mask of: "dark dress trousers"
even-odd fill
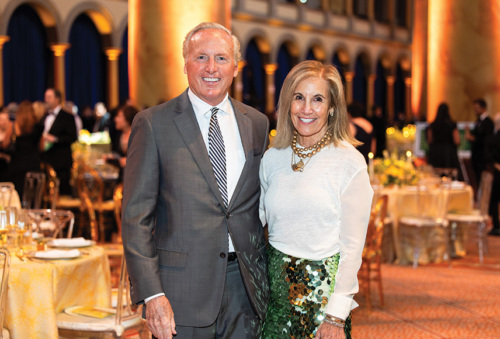
[[[186,91],[181,96],[141,112],[134,118],[127,156],[127,166],[125,170],[122,221],[122,235],[131,284],[131,294],[133,302],[140,303],[146,298],[161,292],[165,293],[172,306],[177,326],[204,327],[213,325],[219,312],[225,285],[228,254],[228,231],[231,236],[237,256],[243,282],[252,307],[260,319],[264,318],[268,301],[268,287],[265,248],[266,244],[258,213],[260,186],[258,173],[261,159],[268,143],[268,120],[262,113],[230,98],[238,126],[246,160],[238,182],[227,209],[224,205],[200,129]]]

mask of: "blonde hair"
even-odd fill
[[[237,37],[232,34],[230,30],[223,26],[217,23],[209,22],[203,22],[195,27],[190,31],[187,34],[184,40],[183,45],[183,57],[186,61],[186,58],[189,53],[189,44],[192,37],[197,33],[204,30],[212,29],[224,31],[226,33],[230,36],[233,42],[233,46],[234,60],[236,65],[241,59],[240,43]]]
[[[46,106],[44,102],[40,101],[34,101],[32,105],[33,107],[36,119],[37,122],[41,120],[44,115],[46,111]]]
[[[360,144],[357,140],[352,137],[349,128],[349,121],[346,106],[342,81],[340,75],[335,67],[331,65],[325,65],[318,61],[303,61],[297,65],[290,71],[285,80],[282,87],[278,103],[277,116],[277,134],[271,146],[280,149],[288,147],[292,144],[294,129],[290,114],[293,97],[295,90],[300,82],[306,79],[313,78],[320,78],[326,80],[328,86],[330,107],[328,109],[328,128],[332,134],[332,142],[334,146],[338,146],[340,141],[346,141],[355,146]]]

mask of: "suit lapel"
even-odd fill
[[[252,165],[253,159],[253,150],[252,127],[252,121],[249,117],[248,119],[246,110],[235,101],[231,97],[230,99],[233,109],[237,123],[243,148],[245,156],[245,164],[243,168],[239,179],[234,191],[230,202],[228,208],[230,210],[234,202],[237,198],[245,182],[248,175],[248,172]]]
[[[201,171],[206,181],[218,200],[221,206],[224,208],[224,202],[220,193],[213,171],[212,165],[209,158],[205,143],[202,137],[201,132],[194,111],[187,95],[187,90],[181,96],[178,103],[175,108],[175,111],[179,113],[179,114],[174,120],[181,135],[187,147],[191,153],[194,159]]]

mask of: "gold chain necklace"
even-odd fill
[[[291,166],[293,171],[297,172],[298,171],[303,172],[305,166],[309,163],[310,159],[324,148],[331,141],[332,135],[330,130],[327,131],[320,141],[313,145],[308,147],[302,148],[296,146],[297,142],[297,138],[298,134],[295,129],[291,147],[293,152],[292,153]],[[299,161],[295,164],[295,155],[298,155]],[[302,159],[309,158],[305,164]]]

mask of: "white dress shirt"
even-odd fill
[[[237,123],[233,108],[226,93],[224,100],[215,107],[219,108],[217,115],[218,121],[224,142],[226,157],[227,189],[228,197],[228,202],[230,202],[245,163],[245,156]],[[208,140],[208,135],[210,123],[212,106],[208,104],[199,98],[189,89],[188,96],[191,102],[199,127],[208,152],[209,145]],[[229,252],[235,251],[230,235],[228,233]],[[160,293],[144,299],[146,303],[156,297],[164,295],[164,293]]]
[[[330,145],[305,162],[304,172],[294,172],[291,167],[292,151],[290,147],[283,149],[270,148],[265,154],[261,162],[260,173],[261,188],[260,217],[263,224],[268,224],[269,242],[274,248],[290,256],[313,260],[320,260],[340,253],[340,259],[336,276],[334,290],[325,309],[326,313],[344,319],[357,304],[352,298],[358,290],[357,274],[361,264],[361,255],[363,250],[370,213],[373,191],[370,185],[366,163],[362,155],[350,144],[343,142],[337,147]]]

